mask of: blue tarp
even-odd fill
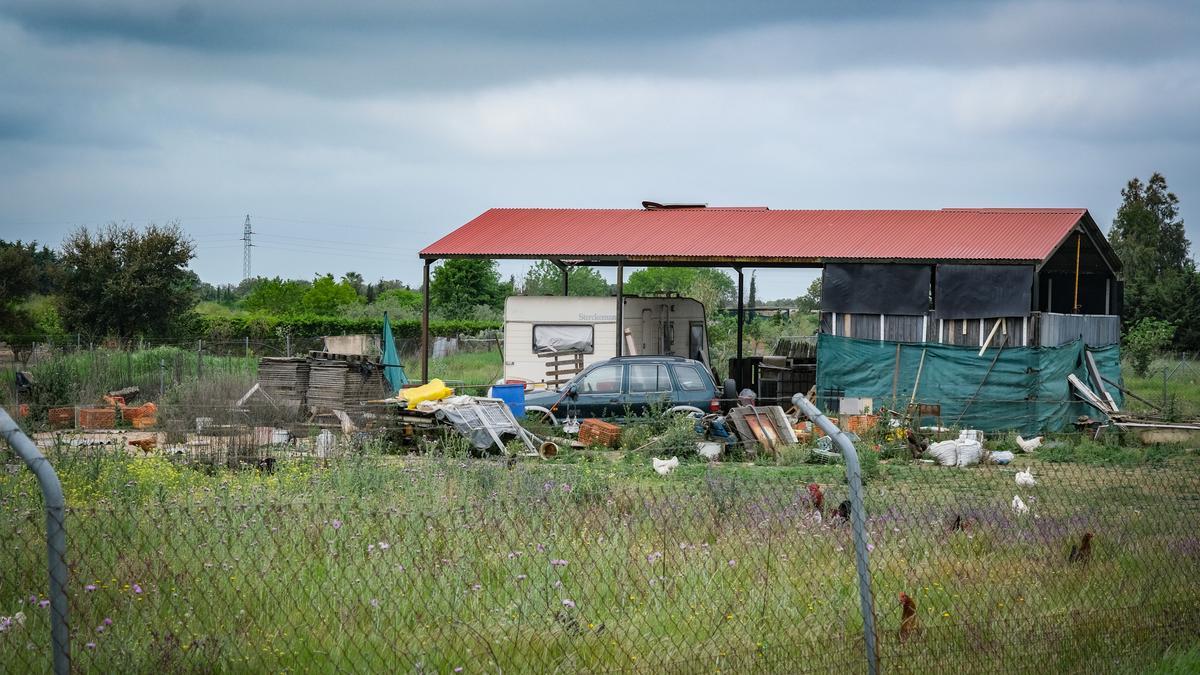
[[[407,384],[409,381],[400,362],[399,356],[395,344],[388,314],[385,311],[382,332],[382,351],[381,360],[384,371],[384,376],[390,386],[390,392],[393,396],[401,389],[402,385]]]

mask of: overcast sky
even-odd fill
[[[76,225],[179,221],[200,246],[193,267],[207,282],[237,282],[242,270],[241,228],[246,213],[254,225],[253,273],[305,278],[327,272],[420,281],[417,250],[493,206],[636,207],[642,199],[796,208],[1087,207],[1107,231],[1126,179],[1163,171],[1189,217],[1200,200],[1200,10],[1195,2],[763,2],[529,1],[329,2],[325,0],[179,3],[161,0],[0,1],[0,236],[57,244]],[[758,275],[764,298],[802,294],[812,273],[776,272]],[[1188,222],[1189,237],[1200,245],[1200,215]]]

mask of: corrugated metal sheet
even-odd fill
[[[827,260],[863,260],[867,259],[1035,261],[1046,259],[1087,211],[1078,209],[817,210],[784,210],[717,208],[641,210],[497,208],[485,212],[421,251],[422,258],[473,256],[493,258],[514,257],[600,258],[653,261],[703,259],[818,263]]]
[[[1108,315],[1077,315],[1050,313],[1043,312],[1038,317],[1038,326],[1040,342],[1042,346],[1058,346],[1082,338],[1087,346],[1100,347],[1120,343],[1120,317]]]

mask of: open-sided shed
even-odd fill
[[[981,347],[1001,341],[1011,347],[1055,346],[1078,340],[1095,347],[1114,344],[1119,336],[1121,298],[1120,263],[1087,209],[1020,209],[952,208],[936,210],[775,210],[763,207],[667,206],[646,202],[641,209],[492,208],[422,250],[426,294],[423,325],[422,380],[428,377],[428,288],[430,264],[450,258],[546,259],[564,269],[564,294],[567,267],[579,265],[616,267],[618,296],[622,295],[625,266],[700,266],[732,268],[738,281],[738,353],[741,357],[745,268],[824,268],[821,332],[831,336],[892,342],[918,342]],[[622,324],[618,302],[617,334]]]

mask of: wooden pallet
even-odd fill
[[[549,369],[545,372],[547,385],[555,386],[567,383],[584,369],[582,352],[576,351],[564,351],[541,355],[551,357],[551,360],[545,362],[545,366]]]

